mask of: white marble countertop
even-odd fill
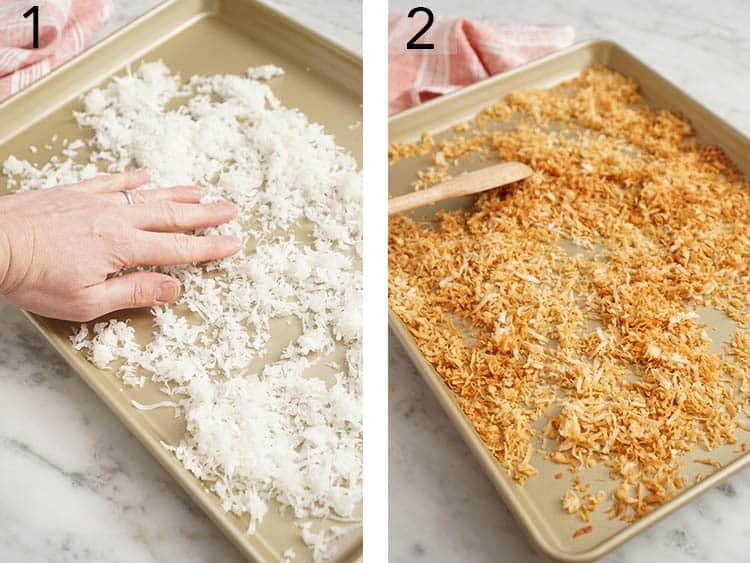
[[[390,519],[390,562],[397,563],[428,561],[432,563],[505,561],[514,563],[544,561],[533,553],[519,528],[396,340],[391,338],[390,365]],[[577,40],[597,37],[615,40],[745,133],[750,135],[750,112],[747,105],[747,94],[750,90],[750,37],[745,26],[750,20],[750,4],[741,0],[690,1],[652,0],[593,2],[585,0],[536,0],[532,2],[496,2],[491,0],[433,1],[418,3],[402,0],[391,0],[390,10],[406,11],[418,4],[430,6],[436,16],[450,15],[524,23],[566,23],[575,26]],[[735,562],[748,560],[748,531],[750,527],[750,470],[746,470],[707,493],[603,559],[608,563],[644,563],[670,561]]]
[[[0,559],[4,563],[90,562],[95,563],[144,563],[172,561],[183,563],[238,563],[244,560],[229,542],[85,384],[43,340],[19,311],[0,301]],[[360,0],[271,0],[274,5],[305,24],[318,29],[348,47],[361,52]],[[102,38],[161,2],[157,0],[115,0],[115,14],[98,35]]]

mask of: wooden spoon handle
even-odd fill
[[[422,190],[389,199],[388,210],[389,215],[402,212],[444,200],[476,193],[511,183],[526,178],[534,172],[526,165],[518,162],[504,162],[455,177],[447,181]]]

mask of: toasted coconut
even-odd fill
[[[700,464],[712,466],[716,468],[721,468],[722,464],[716,460],[715,460],[704,458],[700,459],[693,459],[694,463],[698,463]]]
[[[433,164],[419,176],[421,186],[455,175],[466,159],[520,160],[533,168],[535,174],[522,182],[482,194],[470,212],[439,212],[433,224],[419,224],[404,215],[390,220],[389,261],[390,307],[409,329],[423,355],[441,376],[485,445],[519,483],[533,476],[532,446],[543,457],[573,470],[605,464],[618,484],[609,514],[630,522],[648,513],[684,488],[684,455],[694,450],[736,443],[738,429],[750,429],[745,417],[750,411],[750,183],[718,147],[698,145],[690,122],[675,113],[647,108],[636,83],[599,65],[584,70],[580,76],[551,89],[516,93],[479,113],[468,125],[440,137],[424,136],[420,143],[391,146],[391,161],[418,156]],[[711,339],[698,314],[700,307],[715,307],[740,325],[725,354],[710,351]],[[589,511],[590,500],[584,499],[581,510]]]
[[[568,489],[562,499],[562,506],[564,510],[571,514],[578,512],[581,508],[581,502],[576,492],[572,489]]]

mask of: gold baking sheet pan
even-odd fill
[[[222,73],[244,74],[248,67],[273,63],[285,69],[285,75],[270,82],[274,93],[287,107],[299,108],[312,121],[321,123],[338,144],[350,150],[361,164],[361,135],[362,63],[360,57],[265,5],[253,0],[170,0],[22,92],[0,104],[0,163],[12,154],[41,165],[61,149],[60,140],[82,138],[86,133],[77,127],[71,112],[81,109],[79,97],[92,87],[107,82],[113,75],[123,73],[126,65],[161,59],[184,78],[196,74],[210,75]],[[183,432],[181,420],[174,418],[172,409],[136,410],[130,403],[152,404],[166,397],[150,382],[142,389],[126,388],[112,371],[99,370],[73,349],[69,340],[74,324],[28,315],[36,327],[250,561],[282,562],[282,552],[291,547],[296,551],[295,563],[312,561],[311,551],[302,543],[289,510],[282,516],[273,504],[254,536],[246,534],[248,519],[227,514],[215,497],[159,443],[176,443]],[[336,541],[333,562],[346,563],[361,559],[362,539],[360,528]],[[131,318],[140,338],[148,338],[152,317],[147,310],[118,316]],[[278,322],[273,330],[270,348],[279,349],[291,338],[294,325]],[[52,151],[43,148],[55,133],[59,138]],[[4,178],[0,178],[0,193],[7,193]],[[30,153],[29,145],[40,147],[37,154]]]
[[[737,453],[737,444],[722,447],[709,452],[700,449],[687,456],[684,471],[689,483],[699,473],[707,476],[697,484],[687,487],[677,496],[634,523],[608,519],[607,508],[611,501],[605,500],[592,515],[592,532],[573,538],[574,532],[587,524],[561,509],[561,499],[570,485],[570,478],[556,480],[553,475],[566,468],[535,454],[531,462],[540,472],[521,486],[517,484],[483,444],[439,375],[421,354],[409,332],[395,314],[390,311],[390,326],[435,395],[532,543],[541,553],[555,560],[569,562],[588,562],[599,558],[750,463],[749,454]],[[471,119],[477,112],[515,91],[550,87],[578,75],[583,68],[595,64],[601,64],[637,81],[648,104],[653,107],[669,109],[687,117],[696,129],[698,142],[720,145],[746,176],[750,176],[750,140],[616,44],[608,41],[591,40],[398,114],[389,120],[390,143],[417,141],[424,131],[430,131],[439,143],[441,133],[450,127]],[[409,192],[418,170],[429,164],[425,158],[407,158],[391,166],[389,172],[389,192],[392,197]],[[721,343],[734,333],[734,324],[724,315],[713,309],[699,309],[700,318],[711,332],[715,352],[721,351]],[[421,220],[430,220],[438,209],[469,209],[476,197],[466,197],[416,210],[413,216]],[[601,479],[594,488],[611,492],[616,485],[603,467],[584,470],[585,482]],[[695,458],[715,460],[722,465],[720,469],[689,462]],[[738,443],[747,442],[748,436],[739,430]],[[478,160],[465,168],[487,166]]]

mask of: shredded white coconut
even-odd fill
[[[147,405],[142,404],[132,399],[131,403],[136,409],[144,411],[152,410],[160,408],[174,408],[179,406],[179,404],[173,401],[162,401]]]
[[[270,64],[252,68],[247,71],[247,76],[252,79],[259,80],[268,80],[284,74],[284,70],[280,67]]]
[[[180,281],[183,290],[177,305],[153,308],[153,336],[147,344],[140,344],[130,323],[116,320],[80,326],[71,343],[101,369],[115,367],[126,385],[142,386],[147,377],[161,386],[170,399],[149,406],[133,403],[139,410],[178,405],[187,425],[182,441],[167,446],[189,471],[210,484],[228,512],[250,515],[249,533],[253,533],[273,500],[300,519],[323,518],[357,519],[362,496],[362,433],[360,377],[361,333],[361,177],[353,158],[301,112],[283,107],[264,82],[284,72],[271,64],[248,71],[246,75],[193,76],[185,83],[160,62],[147,64],[86,95],[76,122],[94,133],[88,144],[76,139],[41,168],[11,156],[2,164],[10,187],[21,191],[77,182],[97,175],[97,163],[111,173],[139,167],[149,169],[152,187],[197,183],[205,189],[205,202],[228,198],[239,206],[238,220],[204,232],[240,235],[253,251],[207,265],[163,269]],[[313,533],[307,523],[299,527],[317,562],[331,556],[329,543],[343,533],[334,526]],[[295,334],[275,356],[269,348],[275,323],[286,323]],[[83,146],[91,151],[88,164],[73,160]]]
[[[313,528],[315,527],[313,522],[305,522],[300,525],[301,536],[303,541],[311,550],[315,561],[323,561],[328,560],[334,555],[331,550],[331,544],[338,538],[354,530],[361,528],[361,524],[353,524],[345,526],[334,525],[326,529],[321,528],[314,531]]]

